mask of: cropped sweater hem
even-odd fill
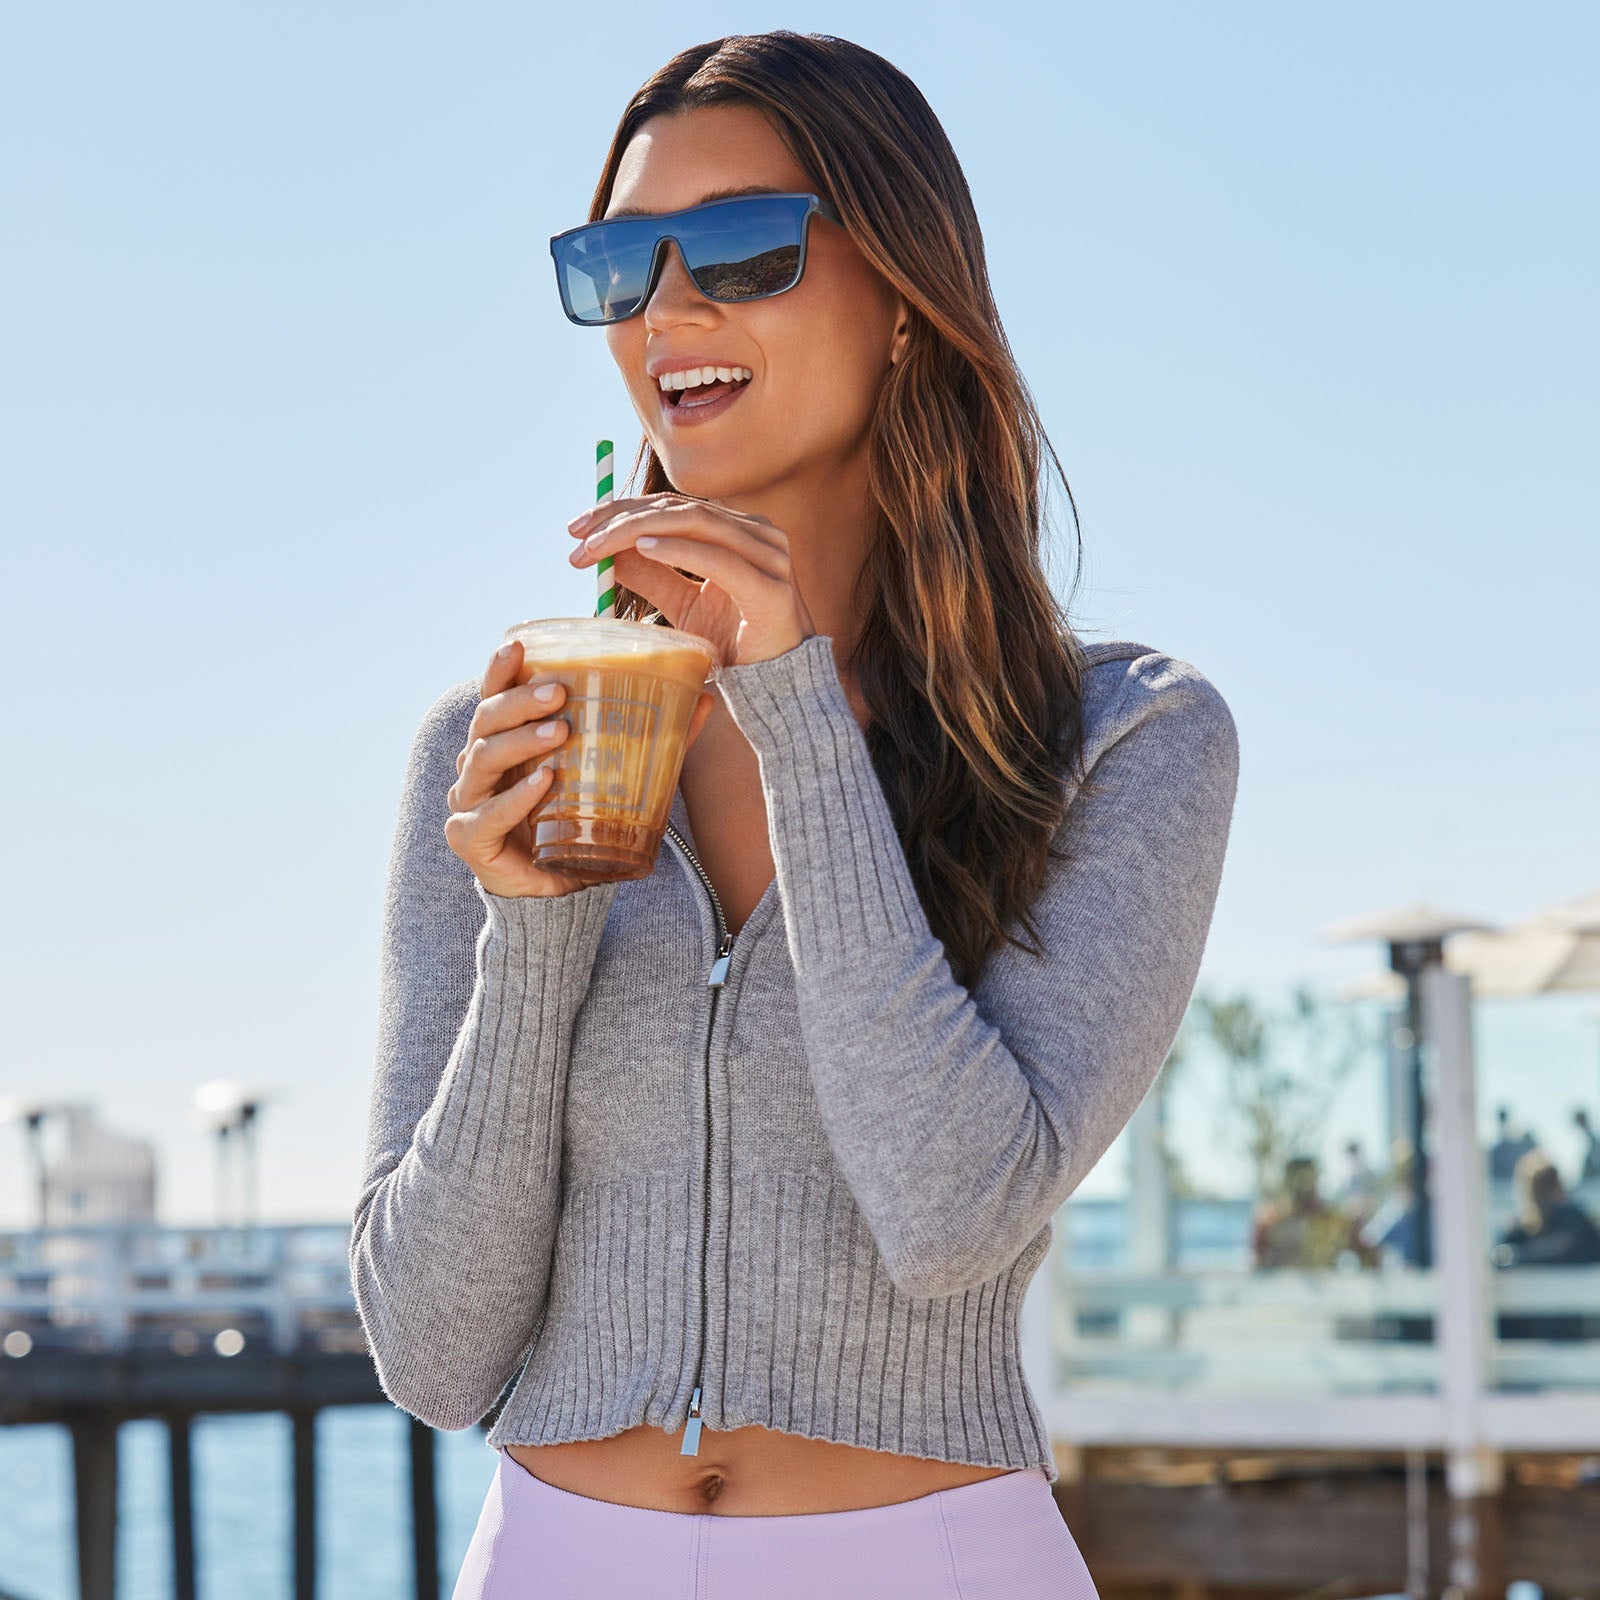
[[[709,1433],[753,1425],[864,1448],[969,1465],[1042,1468],[1053,1481],[1057,1470],[1045,1428],[1023,1373],[1017,1330],[1021,1301],[1048,1240],[1043,1233],[1005,1274],[958,1296],[921,1300],[898,1291],[882,1269],[844,1187],[816,1173],[735,1174],[730,1278],[715,1285],[714,1303],[726,1305],[706,1334],[716,1357],[709,1365],[700,1414]],[[693,1302],[694,1266],[671,1241],[695,1233],[691,1182],[686,1177],[650,1176],[569,1190],[548,1319],[519,1381],[487,1435],[490,1447],[606,1438],[643,1423],[680,1433],[688,1416],[674,1378],[693,1363],[693,1345],[675,1312],[681,1301]],[[818,1285],[815,1335],[797,1344],[802,1332],[783,1287],[791,1281]]]

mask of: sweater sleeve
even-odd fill
[[[504,898],[485,891],[445,840],[446,796],[478,695],[466,684],[443,695],[427,713],[412,743],[389,866],[383,925],[378,1047],[363,1174],[350,1245],[351,1283],[383,1390],[400,1407],[440,1429],[465,1428],[487,1412],[527,1355],[542,1320],[560,1201],[561,1133],[570,1038],[617,885],[602,884],[558,898]]]
[[[955,981],[942,945],[931,933],[864,737],[841,687],[829,637],[816,636],[776,659],[725,669],[719,683],[735,720],[757,751],[810,1076],[830,1146],[897,1287],[916,1297],[952,1296],[988,1280],[1016,1259],[1093,1166],[1142,1100],[1171,1047],[1194,987],[1219,885],[1237,785],[1239,741],[1227,702],[1195,668],[1153,651],[1109,669],[1122,675],[1097,717],[1087,783],[1072,794],[1035,912],[1043,958],[1004,944],[971,991]]]

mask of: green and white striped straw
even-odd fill
[[[606,504],[612,502],[614,485],[613,458],[613,442],[603,438],[596,443],[596,505]],[[612,575],[613,559],[608,556],[601,559],[596,567],[597,601],[595,614],[597,618],[615,618],[616,591]]]

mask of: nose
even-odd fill
[[[664,240],[659,248],[656,280],[647,297],[643,315],[647,326],[652,329],[662,329],[690,322],[710,322],[717,314],[714,304],[699,292],[689,274],[675,240]]]

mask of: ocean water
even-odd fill
[[[327,1409],[316,1418],[318,1593],[322,1600],[397,1600],[411,1585],[408,1418],[386,1405]],[[200,1416],[191,1429],[199,1595],[289,1600],[292,1593],[291,1427],[286,1416],[269,1414]],[[62,1426],[0,1427],[0,1600],[75,1600],[71,1438]],[[118,1600],[170,1600],[172,1593],[167,1435],[161,1422],[136,1419],[119,1429]],[[497,1463],[480,1428],[435,1434],[441,1586],[448,1597]]]

